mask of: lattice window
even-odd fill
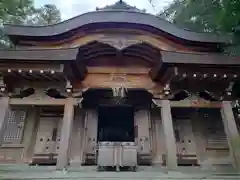
[[[24,128],[24,124],[26,117],[26,112],[21,110],[12,110],[9,114],[7,123],[6,128],[4,134],[4,143],[9,144],[20,144],[21,142]]]

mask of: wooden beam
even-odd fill
[[[64,105],[66,100],[64,99],[55,99],[51,98],[37,99],[36,101],[36,98],[10,98],[9,104],[12,105],[31,105],[40,106],[44,105],[49,106],[62,106]]]
[[[27,105],[42,106],[46,105],[47,106],[64,106],[66,102],[66,99],[54,99],[49,97],[49,98],[38,99],[34,98],[10,98],[9,103],[11,105]],[[81,102],[81,98],[73,98],[74,102],[75,107],[76,106]]]
[[[210,102],[204,101],[188,100],[183,100],[181,101],[170,101],[170,106],[173,108],[220,108],[222,107],[222,103],[220,102]],[[153,99],[154,105],[155,103],[158,107],[162,107],[161,101],[163,100],[157,99]]]
[[[125,74],[148,74],[151,69],[152,68],[144,67],[140,67],[136,65],[137,66],[125,67],[111,67],[105,66],[97,67],[91,66],[87,66],[88,72],[90,74],[118,74],[116,73]]]
[[[220,102],[212,102],[204,101],[188,100],[183,100],[181,101],[171,101],[170,103],[171,107],[182,108],[191,108],[189,107],[196,108],[220,108],[222,107],[222,103]]]
[[[147,74],[119,74],[121,73],[113,74],[105,74],[101,73],[97,74],[98,73],[94,74],[88,74],[84,80],[85,81],[79,82],[81,81],[77,81],[72,85],[76,88],[105,88],[120,87],[122,86],[128,88],[144,88],[147,90],[155,90],[155,87],[159,87],[157,83],[153,82]]]
[[[15,71],[16,73],[20,68],[22,71],[23,72],[29,72],[30,68],[33,72],[39,72],[41,70],[54,70],[56,72],[62,72],[62,67],[61,69],[62,64],[44,63],[33,63],[25,62],[19,63],[16,62],[12,63],[0,63],[0,71],[3,72],[8,73],[8,69],[11,69],[11,71]]]
[[[184,73],[185,74],[188,76],[185,78],[194,79],[206,79],[211,80],[226,81],[239,80],[240,75],[239,71],[239,67],[230,67],[226,66],[225,68],[220,67],[216,67],[197,65],[185,65],[187,64],[179,66],[178,67],[178,72],[181,77]]]

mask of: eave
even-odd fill
[[[122,55],[133,56],[138,58],[142,58],[146,61],[153,64],[153,68],[150,72],[150,75],[153,81],[161,82],[165,84],[174,79],[180,80],[185,78],[185,74],[192,79],[197,79],[195,78],[217,81],[225,80],[229,81],[239,79],[235,77],[240,77],[240,57],[213,53],[199,53],[199,54],[162,51],[153,48],[146,44],[138,44],[129,46],[121,51],[117,50],[110,46],[99,42],[93,42],[79,48],[65,49],[27,50],[5,51],[0,51],[0,63],[5,64],[2,68],[2,72],[9,74],[8,69],[16,76],[26,74],[27,76],[33,74],[33,67],[36,67],[36,64],[45,64],[44,68],[51,64],[61,64],[65,67],[61,73],[72,80],[83,80],[87,74],[86,61],[105,55]],[[51,74],[51,69],[42,69],[39,66],[36,73],[42,75],[42,71]],[[18,62],[23,67],[19,67],[21,71],[17,68],[14,69],[12,65]],[[228,78],[224,78],[225,74]]]
[[[84,78],[86,72],[77,59],[78,59],[78,48],[73,48],[69,49],[44,49],[18,50],[0,50],[0,64],[2,64],[2,69],[0,66],[0,70],[4,76],[13,77],[20,79],[22,79],[35,80],[33,79],[42,80],[50,80],[54,79],[49,76],[54,76],[58,75],[60,79],[64,79],[64,77],[68,77],[70,79],[76,78],[80,80]],[[63,66],[62,70],[51,69],[52,65],[54,67]],[[59,79],[59,78],[55,78],[55,79]],[[16,66],[17,63],[17,68]]]
[[[15,40],[23,38],[47,38],[58,36],[73,31],[82,27],[82,31],[88,32],[89,26],[100,26],[104,24],[104,27],[110,24],[114,24],[114,26],[120,28],[124,26],[131,28],[134,26],[138,29],[142,29],[146,31],[151,31],[155,33],[165,33],[173,37],[180,38],[178,39],[193,42],[211,43],[224,44],[230,44],[231,42],[230,37],[219,36],[214,34],[204,33],[199,33],[179,28],[172,24],[156,16],[144,13],[123,11],[122,12],[116,11],[95,11],[80,15],[76,17],[62,22],[58,24],[47,26],[35,27],[37,26],[25,26],[4,24],[4,31],[10,38]]]
[[[220,71],[224,73],[226,70],[226,73],[231,71],[232,75],[236,73],[240,70],[240,57],[236,56],[230,56],[225,54],[209,53],[210,54],[204,53],[198,53],[200,54],[194,53],[183,53],[175,52],[161,51],[162,59],[162,63],[157,67],[151,71],[150,75],[151,75],[153,80],[157,81],[160,80],[165,83],[165,81],[169,81],[170,76],[179,76],[179,71],[185,70],[184,74],[185,73],[189,73],[192,76],[198,72],[202,72],[201,76],[209,70],[212,75]],[[166,77],[166,74],[170,75]]]
[[[5,61],[9,62],[14,61],[42,61],[40,62],[47,61],[64,61],[75,60],[78,52],[78,49],[76,48],[73,48],[69,49],[42,49],[14,50],[0,50],[0,61]]]

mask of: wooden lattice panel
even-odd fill
[[[26,112],[24,111],[13,110],[9,112],[9,114],[8,119],[6,127],[4,134],[4,143],[10,144],[8,143],[15,144],[19,144],[21,143],[24,127],[24,125],[26,117]]]

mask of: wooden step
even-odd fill
[[[57,161],[57,156],[59,156],[55,153],[51,153],[47,154],[34,154],[34,156],[33,156],[31,165],[56,165]]]

